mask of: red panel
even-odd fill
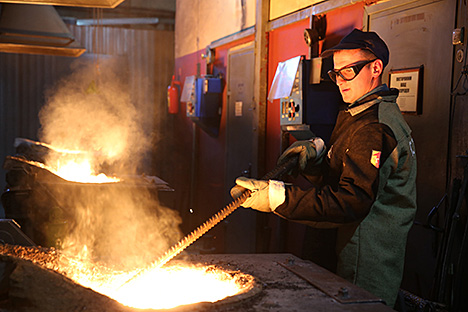
[[[308,47],[305,43],[303,33],[305,28],[309,28],[309,18],[273,31],[269,35],[269,50],[268,73],[268,90],[270,89],[276,70],[278,63],[299,55],[303,55],[307,56],[308,52]],[[267,111],[266,148],[266,169],[268,171],[275,167],[276,161],[280,154],[281,131],[280,126],[279,99],[272,102],[268,102]]]
[[[341,39],[355,28],[362,29],[363,27],[364,2],[359,2],[359,3],[346,7],[332,11],[326,14],[327,26],[326,35],[325,39],[323,43],[323,48],[326,49],[331,47],[337,44]]]
[[[299,55],[308,55],[308,48],[303,38],[304,29],[310,27],[309,22],[309,18],[275,30],[270,33],[269,38],[269,44],[268,85],[270,88],[275,73],[278,62],[284,61]],[[364,5],[361,1],[360,3],[330,12],[326,14],[327,24],[326,38],[322,43],[324,49],[331,47],[338,43],[340,39],[355,28],[363,28],[363,9]],[[281,134],[279,123],[279,100],[276,100],[272,103],[268,101],[267,118],[267,133],[266,152],[267,162],[266,166],[267,170],[273,168],[277,159],[281,152],[280,150]]]

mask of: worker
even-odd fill
[[[340,111],[327,149],[321,138],[294,142],[279,158],[279,164],[292,157],[298,157],[298,171],[314,183],[307,190],[275,180],[265,181],[239,177],[231,193],[235,193],[240,188],[250,189],[253,193],[241,206],[265,212],[272,212],[281,217],[320,228],[337,228],[337,275],[367,290],[383,300],[391,307],[395,304],[403,274],[405,251],[408,232],[414,220],[416,209],[416,155],[410,128],[405,121],[396,103],[399,91],[382,84],[382,73],[389,60],[389,50],[384,41],[374,32],[365,32],[355,29],[334,47],[322,53],[322,57],[333,56],[334,68],[327,73],[338,86],[347,108]]]

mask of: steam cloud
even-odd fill
[[[135,174],[142,158],[153,147],[154,135],[148,127],[148,118],[153,117],[143,108],[153,103],[138,103],[138,107],[131,101],[135,97],[130,91],[128,75],[119,63],[114,60],[107,60],[102,62],[98,73],[94,64],[84,64],[79,62],[74,65],[73,74],[64,79],[49,94],[47,103],[40,112],[41,129],[39,133],[40,140],[57,148],[84,152],[80,156],[87,155],[92,161],[92,167],[96,170],[105,170],[107,174]],[[159,204],[153,190],[143,187],[130,187],[125,185],[125,179],[122,183],[87,186],[83,185],[76,186],[62,185],[51,190],[63,210],[63,216],[59,215],[55,218],[67,220],[61,230],[67,233],[62,245],[64,250],[125,268],[146,265],[181,237],[178,225],[182,222],[176,212]],[[47,160],[48,164],[56,165],[64,161],[63,154],[51,153]]]
[[[132,101],[126,72],[113,60],[108,60],[100,66],[99,72],[93,64],[74,63],[74,73],[65,79],[53,90],[49,91],[48,103],[41,110],[39,116],[42,127],[39,134],[40,140],[59,148],[94,152],[97,161],[114,163],[121,162],[126,162],[126,171],[134,170],[140,156],[150,148],[151,136],[151,131],[145,132],[142,125],[146,124],[147,114],[140,114]]]

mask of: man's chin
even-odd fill
[[[350,104],[354,102],[354,101],[351,100],[351,99],[343,97],[343,102],[347,104]]]
[[[343,101],[348,104],[349,104],[353,102],[354,102],[349,93],[348,94],[348,90],[341,90],[341,92],[340,92],[342,96]]]

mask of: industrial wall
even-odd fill
[[[250,0],[231,1],[215,0],[199,0],[195,1],[187,0],[177,0],[176,5],[176,35],[175,57],[177,58],[204,50],[211,42],[251,27],[255,25],[255,16],[256,0]]]
[[[270,21],[275,19],[286,15],[307,7],[309,7],[317,3],[321,2],[321,0],[288,0],[290,1],[284,0],[270,0],[269,17]]]
[[[168,205],[176,208],[181,214],[185,231],[189,232],[202,223],[222,208],[226,203],[226,186],[224,182],[225,174],[225,126],[226,122],[224,113],[221,116],[219,134],[214,137],[202,130],[186,117],[186,102],[181,102],[178,114],[170,116],[174,124],[172,151],[173,174],[167,181],[176,189],[175,194],[169,198]],[[175,59],[175,70],[178,78],[182,83],[187,76],[201,76],[206,74],[205,62],[200,58],[205,49]],[[199,248],[220,252],[224,252],[224,234],[225,230],[222,224],[200,239],[202,243],[198,242]],[[253,40],[253,35],[243,38],[219,47],[215,49],[216,60],[214,65],[217,73],[226,76],[226,64],[227,54],[230,48]],[[222,96],[222,112],[226,111],[226,89],[224,88]]]

